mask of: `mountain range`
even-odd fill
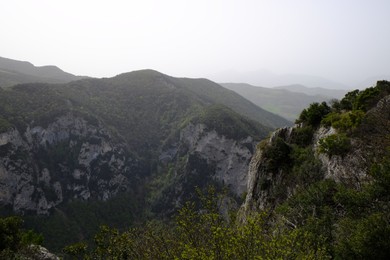
[[[212,74],[208,77],[217,82],[236,83],[244,82],[253,85],[257,86],[261,86],[270,88],[273,87],[290,85],[297,84],[306,86],[312,88],[342,89],[348,89],[352,88],[351,86],[338,82],[321,77],[317,76],[310,75],[296,74],[277,74],[267,70],[247,71],[241,72],[232,70],[230,71],[223,71],[219,73]]]
[[[328,101],[342,97],[347,92],[343,90],[333,90],[318,88],[308,88],[301,85],[293,85],[271,88],[258,87],[242,83],[221,83],[222,86],[226,88],[234,91],[255,104],[269,111],[282,116],[291,121],[295,121],[302,110],[312,103],[319,102]]]
[[[16,84],[25,83],[41,82],[50,83],[64,83],[80,79],[86,77],[77,76],[63,71],[55,66],[47,66],[37,67],[29,62],[13,60],[11,59],[0,57],[0,87],[8,87]]]

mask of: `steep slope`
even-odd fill
[[[248,84],[240,83],[222,83],[221,85],[226,88],[234,91],[244,97],[258,106],[263,108],[271,112],[279,115],[291,121],[295,121],[302,110],[310,104],[314,102],[319,102],[332,99],[329,97],[317,95],[309,95],[302,93],[292,91],[289,91],[289,88],[284,89],[270,88],[266,88],[254,86]]]
[[[32,64],[28,62],[14,60],[6,58],[0,57],[0,87],[7,87],[18,84],[25,83],[35,82],[56,83],[64,83],[76,80],[83,78],[63,71],[55,66],[47,66],[37,67]]]
[[[48,247],[58,249],[65,244],[76,241],[80,238],[90,238],[102,223],[122,228],[149,217],[171,215],[187,200],[195,196],[196,188],[205,189],[207,185],[213,184],[221,189],[227,186],[230,198],[238,203],[245,192],[248,166],[256,143],[267,135],[272,128],[254,121],[234,111],[234,105],[250,110],[256,107],[238,95],[227,90],[228,98],[224,99],[224,88],[207,80],[176,79],[154,71],[147,70],[124,74],[108,79],[85,79],[64,84],[23,84],[0,90],[0,202],[2,214],[20,213],[25,214],[26,223],[44,233],[50,243]],[[47,215],[47,218],[33,217],[38,214]],[[68,227],[66,233],[60,231],[64,226]]]
[[[154,83],[149,82],[149,84],[159,84],[163,82],[171,87],[176,87],[190,95],[194,98],[210,104],[216,103],[224,105],[239,113],[259,122],[264,125],[274,128],[286,126],[291,124],[290,122],[281,117],[271,113],[259,107],[238,95],[232,91],[228,91],[219,85],[207,79],[198,79],[176,78],[170,77],[151,70],[146,70],[142,71],[137,71],[116,76],[110,81],[117,82],[122,82],[127,80],[131,81],[135,80],[141,82],[152,74],[161,80]]]
[[[271,213],[271,219],[289,229],[302,230],[318,244],[322,244],[333,258],[386,259],[390,252],[387,238],[390,226],[388,220],[390,195],[388,190],[390,162],[390,82],[378,81],[377,85],[362,91],[349,92],[339,103],[334,103],[331,108],[325,103],[312,105],[301,113],[298,124],[293,127],[278,129],[270,137],[259,144],[256,152],[251,161],[249,169],[248,194],[242,208],[246,215],[253,211],[265,210]],[[345,235],[351,238],[346,240]]]

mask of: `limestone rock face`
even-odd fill
[[[248,166],[253,154],[253,152],[256,142],[250,137],[237,141],[218,134],[215,130],[209,131],[207,130],[207,126],[203,124],[198,124],[196,125],[190,124],[181,131],[180,141],[184,147],[188,150],[190,154],[199,154],[200,158],[206,160],[208,165],[213,165],[215,168],[215,174],[214,178],[220,182],[228,186],[236,195],[240,195],[246,192]]]
[[[45,126],[32,124],[27,126],[24,130],[14,128],[0,134],[0,206],[11,209],[17,213],[49,214],[50,210],[62,203],[76,199],[85,200],[96,199],[105,201],[113,197],[119,192],[125,192],[132,189],[134,185],[133,181],[139,177],[135,174],[139,170],[138,162],[127,149],[126,143],[117,138],[113,138],[108,130],[100,122],[89,122],[84,118],[75,115],[70,112],[62,116],[56,118]],[[176,202],[189,199],[182,197],[183,192],[193,190],[195,186],[202,186],[210,181],[229,188],[230,192],[239,197],[247,191],[247,176],[249,163],[255,149],[256,142],[249,136],[240,140],[234,140],[219,134],[214,130],[208,129],[206,125],[188,123],[180,132],[176,140],[160,153],[159,162],[165,170],[170,163],[175,165],[174,184],[165,196]]]
[[[378,162],[388,153],[388,149],[390,142],[390,96],[386,96],[367,112],[362,122],[350,138],[351,143],[351,147],[347,153],[342,156],[338,155],[334,155],[330,156],[325,153],[320,153],[319,148],[320,140],[329,136],[337,133],[336,129],[322,126],[315,129],[313,136],[309,146],[315,158],[319,160],[323,179],[331,179],[335,181],[357,189],[363,184],[372,180],[368,172],[372,163]],[[301,124],[291,127],[279,129],[272,134],[271,137],[263,142],[256,151],[250,163],[248,174],[248,193],[245,202],[242,207],[243,211],[246,212],[273,207],[293,194],[297,188],[295,183],[287,178],[291,173],[291,169],[287,169],[281,166],[270,168],[269,165],[271,159],[265,154],[265,150],[269,147],[275,145],[278,139],[289,145],[295,132],[301,128]],[[282,196],[274,195],[282,189]]]
[[[318,158],[322,162],[325,172],[324,178],[332,179],[338,182],[343,182],[351,185],[358,186],[363,182],[368,181],[367,171],[368,167],[367,168],[368,163],[364,153],[362,149],[363,144],[356,139],[352,139],[352,145],[354,148],[348,153],[344,156],[333,156],[329,157],[328,155],[317,153]],[[330,127],[331,128],[320,127],[315,133],[313,141],[313,152],[318,151],[319,140],[333,134],[337,132],[334,128]]]
[[[55,119],[45,127],[37,125],[28,126],[23,132],[14,128],[0,134],[0,205],[12,208],[17,213],[30,212],[41,214],[47,214],[50,209],[64,201],[76,198],[86,200],[92,197],[105,200],[115,195],[118,191],[127,189],[132,166],[135,162],[127,154],[123,143],[114,140],[106,129],[99,124],[93,124],[80,117],[69,113]]]
[[[201,123],[196,124],[190,123],[181,129],[176,141],[171,143],[171,145],[162,151],[159,157],[161,162],[169,166],[169,173],[163,172],[162,175],[166,175],[165,180],[166,186],[161,189],[161,195],[152,208],[155,212],[163,214],[169,214],[175,212],[184,202],[193,200],[197,198],[195,189],[198,188],[202,189],[210,185],[227,188],[229,192],[229,198],[227,199],[232,207],[238,206],[237,201],[246,193],[247,187],[247,176],[249,164],[255,149],[256,142],[253,138],[249,136],[240,140],[234,140],[223,135]]]
[[[248,212],[252,210],[263,210],[267,208],[273,207],[287,198],[294,194],[297,184],[292,181],[288,178],[291,169],[287,169],[279,165],[276,167],[269,167],[271,158],[267,157],[264,151],[268,147],[275,145],[278,138],[289,144],[294,133],[298,129],[302,127],[300,124],[295,126],[278,129],[267,139],[259,146],[251,160],[248,173],[248,181],[247,185],[248,189],[246,199],[242,207],[244,212]],[[337,132],[331,127],[320,127],[314,133],[311,144],[311,148],[314,155],[321,162],[323,175],[323,179],[332,179],[337,182],[342,182],[349,185],[358,186],[365,182],[369,181],[370,179],[367,173],[368,165],[362,142],[357,139],[351,139],[353,149],[344,156],[330,156],[318,152],[319,140]]]

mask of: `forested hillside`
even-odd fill
[[[174,258],[195,259],[345,259],[388,259],[390,252],[389,236],[390,232],[389,212],[390,132],[390,82],[382,81],[375,86],[362,91],[350,91],[342,100],[329,105],[325,103],[314,103],[302,112],[295,127],[279,129],[258,145],[256,154],[252,159],[249,171],[248,195],[240,211],[227,213],[223,211],[224,195],[211,188],[204,193],[200,192],[199,204],[188,202],[179,212],[176,219],[170,225],[154,222],[142,227],[123,232],[103,226],[96,237],[93,246],[82,243],[71,245],[64,250],[68,255],[109,258],[121,258],[125,257],[145,259],[152,258],[170,259]],[[202,211],[196,210],[200,204]]]
[[[66,84],[50,84],[34,83],[18,85],[0,90],[0,184],[2,192],[0,198],[2,215],[23,214],[26,225],[43,233],[46,238],[46,245],[57,251],[66,244],[82,239],[91,239],[102,223],[122,229],[147,219],[160,218],[170,218],[185,202],[195,197],[195,187],[202,189],[211,184],[221,190],[226,188],[233,207],[238,207],[246,188],[248,166],[257,142],[263,138],[275,127],[290,124],[286,120],[263,110],[231,91],[205,79],[183,79],[175,78],[150,70],[122,74],[108,79],[84,79]]]

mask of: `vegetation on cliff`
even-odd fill
[[[262,152],[261,162],[258,171],[262,171],[252,195],[253,208],[259,207],[270,212],[271,223],[281,219],[286,229],[299,230],[310,237],[312,243],[325,250],[327,255],[337,259],[387,259],[390,255],[390,244],[388,240],[390,233],[389,187],[390,159],[390,123],[389,119],[390,109],[389,101],[390,83],[386,81],[379,81],[376,86],[362,91],[351,91],[340,101],[335,101],[330,106],[325,103],[315,103],[303,111],[297,121],[298,125],[290,129],[279,130],[269,141],[263,141],[259,147]]]

